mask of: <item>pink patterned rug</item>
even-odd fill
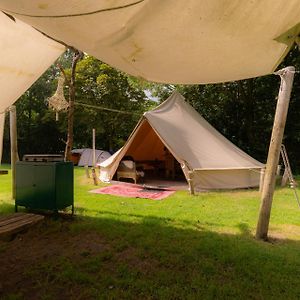
[[[112,185],[102,188],[89,191],[92,193],[101,194],[107,194],[126,197],[139,198],[143,198],[156,200],[160,200],[165,198],[169,196],[175,192],[174,190],[168,190],[164,189],[164,190],[152,188],[145,188],[141,186],[137,185],[129,184],[119,184],[115,185]]]

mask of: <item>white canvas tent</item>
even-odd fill
[[[194,175],[194,185],[196,189],[220,189],[252,187],[259,185],[260,169],[265,166],[248,155],[229,141],[215,129],[190,106],[178,92],[174,92],[166,101],[153,110],[145,113],[126,143],[121,149],[107,160],[100,164],[101,169],[99,178],[103,181],[107,181],[111,180],[115,173],[121,160],[125,155],[129,155],[133,157],[135,161],[154,160],[164,160],[164,147],[167,147],[177,161],[181,164],[185,177],[189,178],[189,171],[192,171]]]
[[[93,166],[93,149],[89,148],[85,148],[81,149],[74,149],[73,148],[72,153],[78,153],[80,154],[80,158],[78,164],[78,166]],[[95,149],[95,154],[96,164],[101,163],[110,157],[111,155],[109,152],[102,150]]]

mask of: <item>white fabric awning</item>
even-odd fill
[[[0,64],[0,86],[1,90],[0,103],[0,112],[2,112],[11,105],[34,83],[64,50],[65,47],[49,39],[31,27],[20,21],[14,21],[4,14],[0,12],[0,55],[1,59]]]
[[[31,27],[20,21],[14,21],[6,15],[0,12],[0,55],[1,59],[0,64],[0,147],[0,163],[1,161],[3,135],[4,115],[6,109],[10,106],[34,83],[65,49],[65,47],[49,39]]]
[[[269,74],[274,71],[294,42],[300,31],[300,9],[299,0],[251,0],[191,0],[187,1],[157,0],[122,0],[108,1],[46,0],[42,1],[34,0],[0,0],[0,9],[35,27],[50,36],[88,53],[117,68],[129,73],[152,81],[172,83],[211,83],[237,80]]]

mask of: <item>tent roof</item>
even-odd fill
[[[184,101],[184,97],[175,91],[166,101],[153,110],[145,113],[143,117],[122,149],[120,150],[107,160],[99,165],[106,168],[121,159],[134,139],[142,123],[147,120],[153,129],[179,162],[186,162],[191,169],[211,170],[238,169],[253,169],[263,167],[263,164],[254,159],[237,147],[217,131],[186,102]]]
[[[96,1],[58,0],[31,1],[23,0],[16,1],[7,0],[0,0],[0,9],[12,15],[54,38],[88,53],[126,72],[152,81],[172,83],[211,83],[237,80],[269,74],[273,72],[293,44],[300,31],[300,6],[298,0],[254,0],[250,1],[204,0],[175,1],[137,0]]]
[[[262,167],[262,164],[251,157],[233,144],[208,123],[195,109],[184,100],[184,97],[175,91],[168,99],[155,109],[144,114],[145,117],[152,127],[174,155],[180,161],[186,161],[192,169],[221,169],[244,168],[253,168]]]

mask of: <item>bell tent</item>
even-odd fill
[[[259,185],[260,175],[260,170],[265,166],[251,157],[233,144],[216,130],[187,103],[182,95],[175,91],[166,101],[153,110],[145,112],[125,144],[121,149],[112,156],[100,164],[100,179],[103,181],[110,181],[117,171],[120,161],[125,157],[131,156],[137,164],[147,166],[151,161],[157,176],[160,176],[159,169],[162,168],[166,171],[168,163],[167,155],[172,155],[176,164],[182,169],[186,181],[193,177],[193,185],[196,190],[209,189],[225,189],[255,187]]]
[[[79,154],[80,156],[80,158],[78,162],[78,166],[93,166],[93,149],[89,148],[84,148],[80,149],[73,149],[72,152],[74,154]],[[96,149],[95,152],[95,159],[97,164],[98,164],[104,161],[110,157],[112,155],[108,152],[103,150]]]

